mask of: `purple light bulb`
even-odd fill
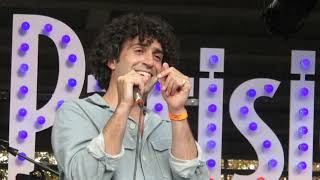
[[[24,108],[20,108],[18,111],[18,115],[21,117],[25,117],[27,114],[27,110]]]
[[[308,96],[309,92],[308,88],[304,87],[300,89],[300,96],[304,97]]]
[[[305,170],[307,167],[307,163],[303,161],[302,161],[298,163],[297,168],[300,170]]]
[[[59,109],[62,105],[64,102],[64,100],[59,100],[57,103],[57,107],[55,108]]]
[[[251,122],[249,125],[249,130],[254,131],[256,131],[258,127],[258,124],[254,122]]]
[[[29,49],[29,44],[25,43],[22,43],[20,46],[20,51],[23,52],[27,52]]]
[[[155,91],[160,92],[161,90],[161,85],[159,81],[157,81],[154,87]]]
[[[24,157],[26,157],[26,154],[24,152],[19,152],[18,154],[20,154],[17,156],[17,158],[19,161],[24,161],[25,159]],[[21,157],[22,155],[23,157]],[[20,155],[20,156],[19,156]]]
[[[309,69],[311,62],[308,58],[305,58],[301,60],[300,63],[300,67],[305,70],[308,69]]]
[[[29,22],[25,21],[21,24],[21,27],[20,28],[25,31],[29,30],[30,26]]]
[[[207,143],[207,147],[209,150],[213,150],[216,146],[216,142],[213,140],[209,140]]]
[[[28,87],[24,85],[20,87],[19,92],[20,94],[24,95],[28,93]]]
[[[212,83],[212,84],[209,85],[208,90],[209,92],[214,93],[216,92],[218,87],[217,86],[217,85]]]
[[[51,24],[50,23],[46,23],[48,24],[45,24],[43,28],[44,32],[49,33],[51,32],[53,28]]]
[[[210,55],[209,61],[211,65],[214,65],[218,63],[219,59],[220,58],[216,55],[212,55],[211,57]]]
[[[76,87],[77,83],[76,79],[72,78],[71,78],[69,79],[68,80],[68,85],[71,89],[72,88]]]
[[[300,118],[301,117],[306,117],[308,114],[308,109],[306,108],[301,108],[299,111]]]
[[[19,138],[21,139],[25,139],[29,136],[28,135],[27,131],[23,130],[20,130],[18,133]]]
[[[298,131],[300,136],[303,136],[308,134],[308,128],[306,126],[303,126],[299,127]]]
[[[273,159],[272,159],[268,161],[268,167],[271,169],[275,168],[277,165],[277,160]]]
[[[272,146],[272,142],[269,140],[265,140],[263,143],[263,145],[264,149],[268,149]]]
[[[272,84],[266,84],[264,87],[265,92],[270,93],[272,93],[274,88]]]
[[[299,144],[298,148],[301,152],[305,152],[308,151],[308,144],[304,143],[300,143],[302,144]]]
[[[213,123],[209,123],[207,127],[207,132],[211,134],[215,132],[216,130],[216,125]]]
[[[24,63],[22,63],[19,68],[19,72],[22,73],[26,73],[29,69],[29,68],[28,64]]]
[[[77,60],[77,56],[74,54],[70,54],[68,58],[68,61],[71,63],[75,63]]]
[[[216,164],[216,161],[212,159],[209,159],[209,161],[208,159],[206,163],[209,168],[214,168]]]
[[[61,42],[66,45],[70,42],[71,39],[69,35],[63,35],[61,39]]]
[[[46,118],[43,116],[38,116],[37,121],[38,124],[41,125],[42,125],[46,122]]]
[[[252,98],[256,96],[256,90],[254,89],[249,89],[247,92],[247,96]]]
[[[211,112],[216,112],[217,110],[217,106],[214,104],[210,104],[208,107],[208,111]]]
[[[243,115],[247,115],[249,112],[249,108],[246,106],[242,106],[240,109],[240,113]]]
[[[161,112],[163,109],[163,105],[160,103],[156,103],[154,107],[154,110],[157,112]]]

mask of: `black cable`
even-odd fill
[[[143,131],[141,131],[142,126],[141,128],[141,126],[143,122],[141,121],[143,121],[142,117],[142,113],[144,113],[144,106],[142,105],[140,106],[139,104],[140,109],[139,118],[137,134],[136,147],[136,153],[135,158],[134,171],[133,180],[136,180],[137,167],[138,161],[140,158],[142,146],[142,143],[140,143],[140,138],[142,139],[143,135]],[[141,132],[141,136],[140,137],[140,132]]]

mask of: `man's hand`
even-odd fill
[[[164,98],[168,105],[169,112],[176,114],[180,114],[181,112],[185,111],[185,104],[188,98],[191,87],[191,85],[189,81],[189,78],[183,74],[173,67],[168,67],[170,66],[166,63],[165,62],[162,66],[161,73],[158,74],[159,82],[160,80],[161,86],[162,94]]]

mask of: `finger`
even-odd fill
[[[166,91],[168,89],[170,81],[174,78],[172,77],[174,76],[171,75],[167,76],[164,80],[163,91]]]
[[[158,76],[156,77],[161,78],[168,76],[172,71],[173,73],[174,69],[173,67],[170,67],[166,68],[162,68],[162,70],[158,75]]]
[[[175,80],[173,79],[171,79],[168,84],[167,88],[166,93],[167,96],[171,95],[171,93],[173,89],[174,83],[175,85]]]

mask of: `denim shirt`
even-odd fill
[[[134,164],[136,151],[137,123],[129,116],[126,129],[123,141],[120,154],[112,156],[104,152],[104,146],[108,146],[108,144],[104,144],[102,130],[107,122],[111,117],[114,111],[104,100],[100,95],[95,94],[87,98],[67,101],[60,107],[57,113],[52,132],[52,144],[55,157],[57,161],[61,179],[76,180],[129,180],[133,178]],[[194,180],[209,180],[208,170],[204,162],[201,158],[201,149],[197,143],[198,158],[191,160],[181,160],[176,158],[171,154],[172,132],[171,121],[162,119],[155,113],[151,111],[147,111],[145,118],[144,131],[142,139],[142,148],[137,170],[137,180],[183,180],[187,179]]]

